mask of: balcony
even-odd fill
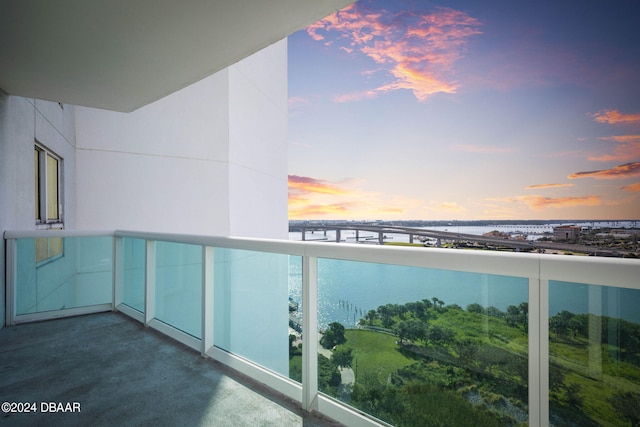
[[[7,251],[7,325],[112,310],[135,321],[119,322],[126,341],[132,323],[139,322],[152,330],[141,334],[161,333],[290,400],[305,413],[312,411],[346,425],[465,425],[627,425],[634,422],[640,388],[640,348],[637,303],[640,299],[640,264],[635,260],[454,250],[328,244],[118,231],[101,233],[65,231],[31,232],[5,232]],[[152,360],[162,350],[150,349]],[[123,365],[133,356],[121,354]],[[91,323],[94,316],[78,318]]]
[[[0,418],[9,425],[16,426],[53,425],[188,425],[258,425],[323,427],[337,424],[300,410],[293,402],[213,361],[204,359],[190,349],[159,333],[143,327],[137,322],[119,313],[99,313],[44,322],[33,323],[4,328],[0,333],[2,348],[0,355],[0,402],[28,403],[29,413],[3,413]],[[59,402],[70,408],[58,407]]]

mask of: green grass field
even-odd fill
[[[396,343],[397,337],[381,333],[365,330],[350,329],[344,333],[348,341],[340,346],[345,347],[349,347],[353,349],[354,361],[352,368],[356,371],[356,362],[357,364],[357,375],[356,382],[363,375],[373,375],[382,383],[386,383],[388,376],[401,368],[414,362],[413,360],[405,356],[398,351],[398,347]]]
[[[426,334],[412,340],[405,338],[401,344],[399,337],[387,332],[364,329],[350,329],[345,331],[346,342],[337,348],[351,348],[353,353],[352,368],[356,374],[356,388],[359,394],[352,404],[386,420],[404,425],[426,425],[412,402],[417,402],[417,392],[430,401],[440,394],[447,397],[449,415],[457,407],[467,420],[473,418],[489,420],[486,425],[519,425],[527,420],[528,338],[525,318],[508,318],[505,313],[490,316],[458,307],[432,307],[425,312],[396,311],[391,320],[387,317],[386,331],[402,331],[396,326],[418,321],[424,322]],[[608,426],[634,426],[633,416],[640,423],[640,381],[637,351],[618,335],[616,339],[625,344],[591,343],[584,333],[569,332],[559,335],[554,330],[550,332],[550,403],[553,425]],[[297,373],[301,369],[299,355],[291,359],[291,371]],[[439,328],[448,332],[438,338],[428,334]],[[637,326],[625,325],[632,342]],[[372,326],[382,328],[382,317],[377,317]],[[392,412],[402,400],[403,414]],[[618,324],[613,320],[603,318],[599,325],[608,321],[612,328]],[[411,416],[424,424],[411,424]],[[418,405],[425,408],[431,403],[424,401]],[[445,411],[431,407],[430,411]]]

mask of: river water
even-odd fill
[[[459,272],[453,271],[334,260],[320,259],[318,267],[318,321],[321,328],[335,320],[348,327],[352,327],[371,310],[387,304],[401,304],[435,298],[447,305],[456,304],[464,308],[476,302],[484,307],[494,306],[504,312],[510,304],[517,306],[523,302],[528,302],[528,278]],[[551,282],[549,288],[549,311],[552,316],[563,310],[579,313],[597,312],[602,315],[622,318],[640,324],[640,291],[571,283]],[[300,257],[291,257],[289,272],[290,299],[302,305],[302,270]],[[527,231],[526,226],[513,225],[500,228],[493,227],[459,227],[461,233],[479,234],[496,229],[505,232]],[[534,226],[534,231],[552,231],[553,223],[545,226]],[[291,240],[300,240],[300,233],[291,233]],[[442,227],[454,231],[458,232],[458,228]],[[598,301],[594,305],[594,295],[598,296]]]

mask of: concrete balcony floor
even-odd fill
[[[307,427],[336,426],[340,424],[305,412],[294,402],[218,363],[201,357],[198,353],[119,313],[104,313],[6,327],[0,331],[0,402],[36,402],[37,413],[0,413],[0,424],[16,426],[52,425],[203,426],[303,426]],[[72,403],[80,403],[80,413],[41,413],[41,402]]]

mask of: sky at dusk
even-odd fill
[[[405,219],[428,220],[498,219],[640,219],[640,2],[634,0],[490,1],[443,1],[361,0],[289,37],[289,219]]]

